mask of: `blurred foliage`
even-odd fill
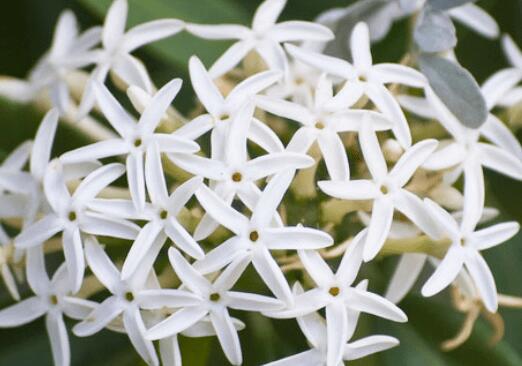
[[[398,336],[403,346],[350,364],[355,365],[394,365],[509,366],[522,365],[522,311],[500,309],[506,323],[506,335],[500,343],[493,347],[488,344],[491,331],[488,324],[482,320],[478,322],[469,341],[461,348],[447,353],[441,352],[439,346],[442,341],[453,336],[460,327],[464,317],[450,308],[447,293],[428,300],[414,293],[401,304],[410,318],[409,324],[395,324],[363,315],[357,332],[362,335],[375,332]],[[0,12],[0,74],[23,77],[49,44],[56,19],[61,10],[68,7],[75,11],[84,27],[99,23],[110,0],[19,0],[4,3]],[[230,22],[247,23],[260,0],[130,0],[130,24],[166,17],[176,17],[195,22],[209,23]],[[185,81],[184,93],[178,105],[182,110],[190,108],[193,96],[187,79],[186,60],[193,54],[200,56],[207,65],[227,46],[227,42],[207,42],[184,34],[157,43],[139,51],[138,56],[144,59],[159,85],[173,77],[182,76]],[[272,321],[255,314],[238,313],[248,326],[241,334],[246,366],[258,364],[303,350],[307,346],[294,321]],[[25,327],[0,331],[0,366],[53,365],[43,320],[38,320]],[[104,331],[97,335],[86,339],[71,338],[73,365],[113,365],[126,366],[143,365],[124,336]],[[493,72],[506,65],[499,43],[482,38],[458,25],[459,43],[457,53],[460,60],[481,82]],[[495,275],[499,292],[522,297],[522,236],[518,235],[509,242],[486,253],[486,257]],[[25,139],[32,138],[41,116],[30,107],[0,101],[0,156],[4,156]],[[504,216],[500,219],[515,219],[522,222],[522,186],[519,182],[488,172],[487,176],[489,205],[499,208]],[[185,364],[190,366],[227,365],[226,361],[215,338],[192,339],[180,337]],[[522,2],[518,0],[485,0],[478,2],[497,19],[503,32],[509,32],[522,46]],[[381,61],[398,61],[405,49],[407,22],[398,22],[388,37],[374,47],[374,58]],[[330,0],[314,1],[290,0],[282,16],[287,19],[311,19],[321,11],[336,6],[346,6],[350,0]],[[383,291],[396,259],[387,259],[364,267],[361,278],[369,278],[371,290]],[[84,139],[72,130],[61,127],[56,141],[55,154],[85,143]],[[311,220],[317,215],[318,205],[308,201],[304,205]],[[4,306],[11,302],[4,290],[0,287],[0,306]]]

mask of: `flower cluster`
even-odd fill
[[[33,141],[22,143],[0,166],[0,261],[3,280],[16,303],[0,311],[0,327],[20,326],[45,315],[55,365],[70,365],[70,346],[63,315],[79,321],[71,330],[78,337],[91,336],[105,328],[126,334],[137,352],[148,365],[182,365],[182,352],[176,339],[179,334],[190,337],[216,336],[229,363],[240,366],[243,358],[238,334],[246,325],[231,315],[229,309],[259,313],[268,318],[296,319],[311,348],[268,365],[337,365],[397,346],[398,339],[380,334],[353,340],[360,312],[401,323],[408,317],[396,304],[411,290],[426,262],[435,269],[422,288],[422,295],[430,297],[450,286],[476,309],[495,313],[504,296],[498,296],[493,275],[480,252],[510,240],[519,230],[518,222],[487,224],[498,212],[485,206],[484,167],[522,181],[522,148],[508,127],[494,112],[521,102],[522,52],[507,34],[501,40],[512,67],[493,74],[477,92],[487,108],[486,117],[471,128],[445,99],[432,73],[413,68],[428,56],[412,53],[400,63],[373,63],[370,42],[383,37],[393,20],[416,13],[428,17],[425,2],[392,1],[371,21],[355,23],[349,35],[349,61],[328,52],[338,23],[347,10],[337,8],[320,16],[316,22],[296,21],[277,22],[286,0],[264,0],[256,11],[251,26],[193,24],[174,19],[157,20],[126,30],[127,0],[114,0],[103,24],[80,33],[74,14],[66,10],[58,20],[52,46],[26,79],[1,78],[0,95],[21,102],[34,101],[48,109]],[[235,40],[208,70],[196,55],[188,61],[190,81],[199,105],[188,120],[171,105],[184,84],[178,77],[157,89],[144,64],[131,53],[139,47],[184,31],[202,38]],[[389,254],[402,255],[384,297],[370,290],[368,280],[356,280],[363,264]],[[441,11],[492,38],[499,36],[495,21],[472,3]],[[53,158],[51,152],[59,120],[84,132],[93,142]],[[322,219],[304,227],[302,201],[316,202]],[[349,236],[339,238],[337,231],[345,214],[353,214]],[[443,65],[459,65],[452,50],[437,55]],[[21,299],[17,285],[26,281],[34,295]],[[267,285],[243,292],[245,278]],[[127,92],[128,101],[117,100],[115,88]],[[475,100],[460,100],[462,108],[473,107]],[[249,58],[257,61],[255,69],[243,67]],[[54,264],[57,253],[63,253],[64,263]],[[306,275],[290,281],[292,270]]]

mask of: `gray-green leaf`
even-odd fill
[[[470,128],[479,128],[486,120],[488,113],[485,101],[481,93],[479,86],[471,74],[465,69],[459,65],[446,59],[433,55],[423,54],[419,58],[420,69],[427,78],[432,88],[439,98],[463,125]]]
[[[444,11],[437,11],[429,9],[425,9],[421,14],[415,28],[414,35],[414,39],[416,44],[422,52],[433,53],[449,50],[455,47],[457,43],[456,30],[449,16]]]

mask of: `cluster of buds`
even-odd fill
[[[0,327],[21,326],[45,315],[55,365],[70,365],[70,346],[64,316],[77,320],[71,332],[78,337],[91,336],[105,328],[126,334],[138,354],[149,365],[182,365],[182,353],[176,336],[199,337],[216,336],[227,359],[235,366],[243,363],[239,333],[246,325],[229,313],[229,309],[258,313],[267,318],[295,319],[311,349],[267,364],[272,366],[311,365],[334,366],[394,347],[400,340],[381,334],[353,340],[360,312],[397,322],[407,322],[407,315],[396,305],[410,292],[425,265],[435,268],[420,290],[428,298],[451,286],[456,310],[469,314],[461,333],[443,345],[449,350],[464,343],[481,311],[495,323],[499,304],[520,308],[522,300],[497,293],[494,277],[480,252],[510,240],[519,230],[518,222],[489,223],[499,212],[485,205],[484,167],[522,181],[522,148],[510,129],[495,113],[517,105],[521,101],[522,53],[508,35],[501,38],[511,67],[494,74],[476,91],[485,107],[484,119],[468,123],[454,107],[475,108],[477,100],[466,95],[452,104],[439,91],[447,86],[433,75],[459,64],[453,52],[416,53],[413,49],[400,63],[372,63],[371,41],[384,37],[392,21],[409,15],[422,15],[416,40],[425,38],[431,2],[389,1],[380,11],[380,28],[368,21],[356,22],[348,34],[350,61],[335,56],[331,48],[338,22],[346,10],[338,8],[323,14],[315,21],[277,21],[286,0],[264,0],[255,13],[251,26],[194,24],[175,19],[156,20],[126,30],[127,0],[114,0],[103,24],[80,33],[74,14],[66,10],[58,20],[52,46],[25,80],[0,78],[0,95],[19,102],[33,102],[47,111],[33,141],[24,142],[6,158],[0,168],[0,273],[15,303],[0,311]],[[207,70],[196,54],[188,62],[190,80],[199,104],[188,118],[177,111],[172,104],[183,84],[178,77],[157,89],[144,64],[130,53],[140,47],[185,31],[200,38],[236,40]],[[370,291],[368,280],[357,280],[361,265],[392,254],[401,258],[384,295]],[[460,5],[435,15],[460,20],[487,37],[499,37],[496,23],[475,4]],[[93,142],[53,158],[51,152],[59,121],[83,133]],[[19,294],[18,284],[27,283],[34,295]],[[115,98],[117,88],[128,95],[125,103]],[[299,280],[291,283],[289,273],[300,272]],[[251,264],[254,271],[240,287]],[[58,267],[49,258],[65,259]],[[307,218],[311,203],[314,219]]]

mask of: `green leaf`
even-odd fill
[[[234,23],[245,23],[251,18],[242,8],[235,6],[226,0],[200,0],[196,1],[176,0],[167,1],[157,0],[129,0],[129,16],[127,24],[127,28],[149,21],[165,18],[176,18],[189,22],[209,24],[213,24],[229,22]],[[147,47],[154,55],[184,70],[190,56],[197,55],[207,64],[217,58],[226,48],[228,42],[210,41],[197,38],[185,32],[181,32],[167,39],[156,42]],[[82,4],[102,19],[111,3],[111,0],[79,0]]]
[[[433,9],[438,10],[445,10],[464,5],[464,4],[472,2],[474,2],[477,0],[428,0],[428,3]]]
[[[461,66],[454,62],[435,55],[427,54],[422,54],[419,58],[420,69],[427,78],[431,87],[437,95],[446,106],[464,126],[471,128],[479,128],[486,120],[488,112],[483,96],[477,83],[471,74]]]

